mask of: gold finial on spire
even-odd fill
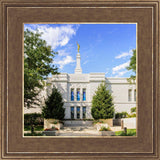
[[[77,41],[78,53],[79,53],[80,46]]]

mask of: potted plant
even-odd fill
[[[51,127],[53,128],[47,128],[41,133],[45,136],[58,136],[59,132],[59,129],[55,127]]]
[[[109,127],[107,128],[103,126],[102,126],[100,130],[98,131],[100,131],[102,136],[111,136],[115,135],[115,131],[114,133]]]

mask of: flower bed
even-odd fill
[[[59,132],[59,129],[55,127],[51,127],[53,128],[46,128],[42,133],[43,135],[48,136],[58,136]]]
[[[114,133],[108,126],[107,128],[103,126],[102,126],[99,131],[100,131],[102,136],[111,136],[115,135],[115,131]]]

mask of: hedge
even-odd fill
[[[127,116],[127,112],[119,112],[121,113],[116,113],[115,116],[116,119],[121,118],[126,118]]]
[[[29,114],[24,114],[24,125],[32,125],[30,124],[39,125],[43,125],[44,123],[44,119],[40,113],[27,113]]]

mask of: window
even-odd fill
[[[134,91],[134,101],[136,101],[136,88]]]
[[[87,118],[86,117],[86,107],[83,107],[83,119]]]
[[[74,101],[74,89],[71,89],[71,101]]]
[[[71,119],[74,119],[74,107],[71,107]]]
[[[80,107],[77,107],[77,119],[80,119]]]
[[[132,101],[132,90],[130,88],[128,91],[128,101]]]
[[[80,101],[80,89],[77,89],[77,101]]]
[[[83,101],[86,101],[86,89],[83,89]]]

